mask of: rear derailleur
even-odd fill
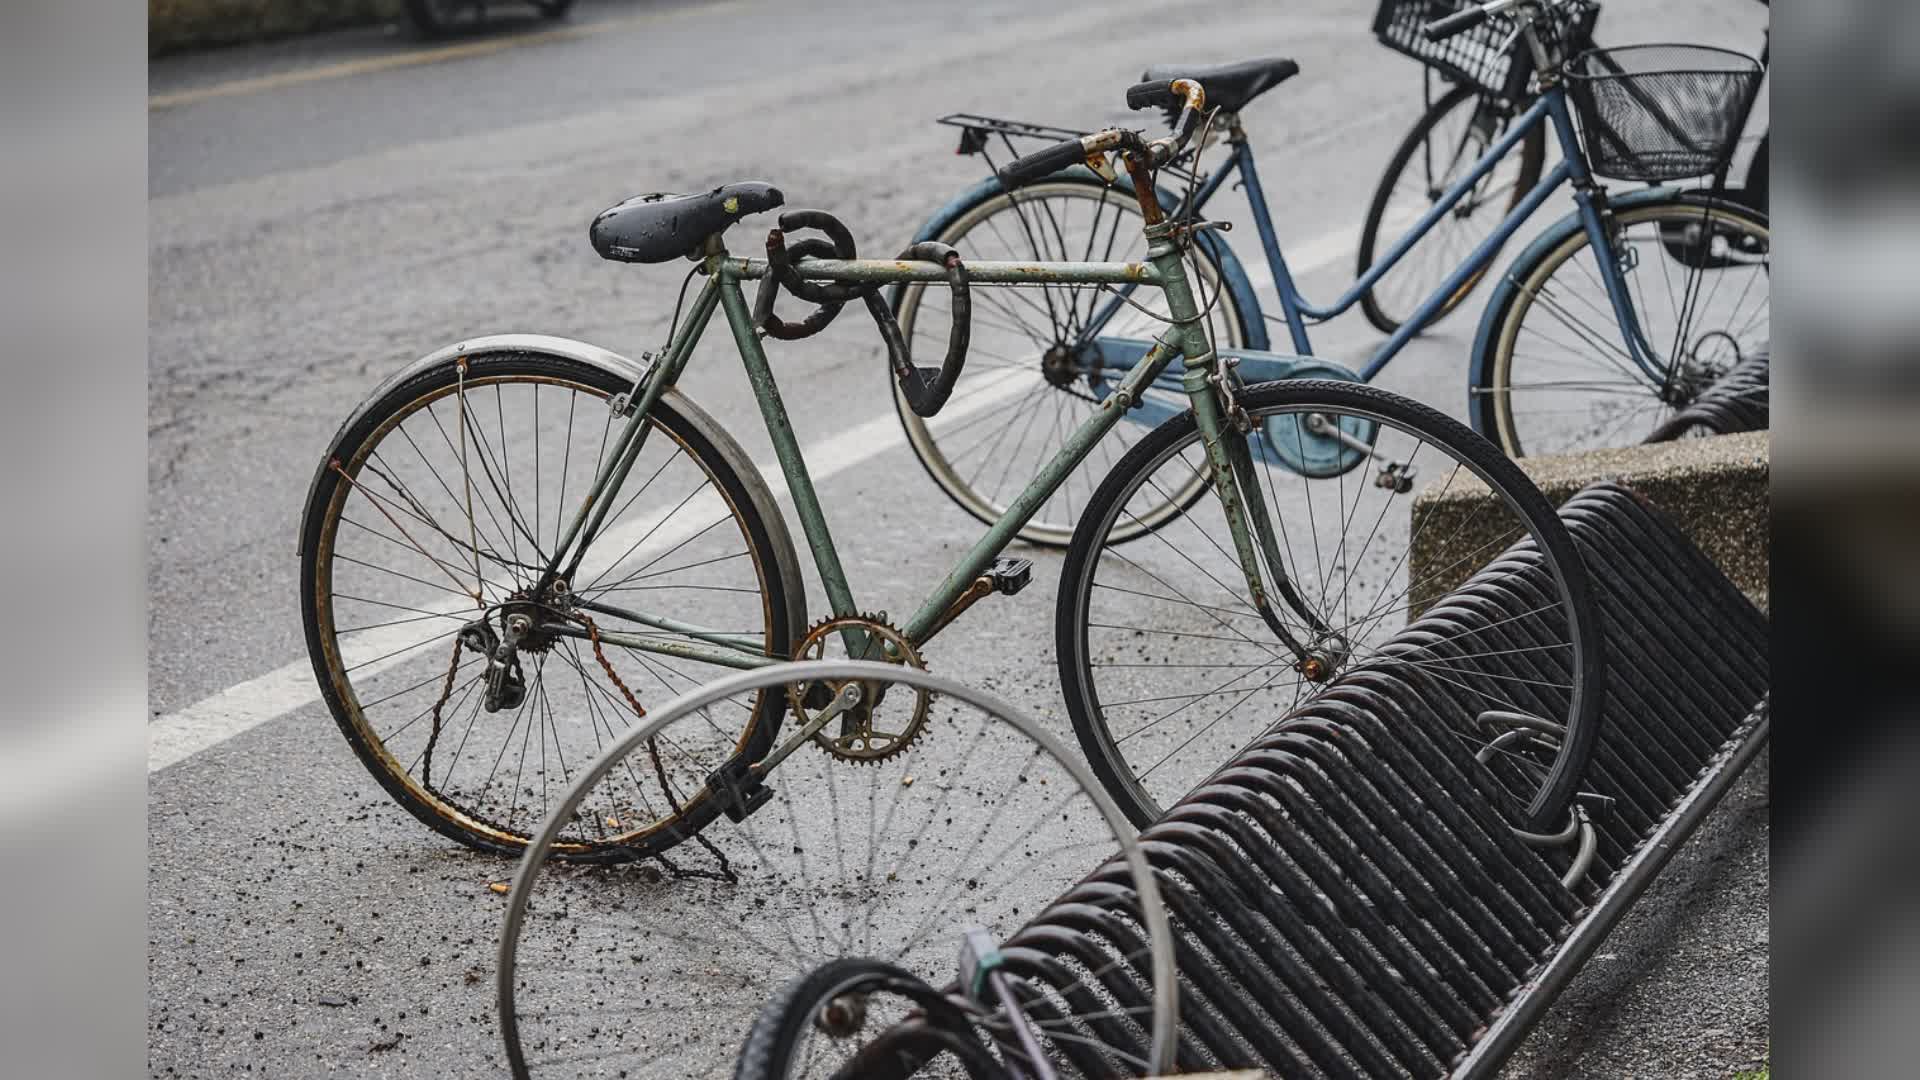
[[[463,647],[484,657],[486,661],[484,707],[489,713],[517,709],[525,702],[527,690],[517,650],[518,641],[531,629],[531,621],[525,614],[515,614],[503,619],[505,634],[498,633],[485,616],[463,626],[459,633],[459,639]]]

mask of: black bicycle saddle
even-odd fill
[[[781,190],[758,180],[721,185],[705,193],[687,194],[657,193],[635,196],[597,215],[590,228],[590,239],[596,251],[605,259],[636,263],[660,263],[697,253],[708,238],[720,233],[743,217],[780,207],[785,200]]]
[[[1259,95],[1298,73],[1299,67],[1294,60],[1282,58],[1265,58],[1222,65],[1159,64],[1149,68],[1142,74],[1142,81],[1157,81],[1184,78],[1199,82],[1204,89],[1207,106],[1220,108],[1228,112],[1238,112]]]

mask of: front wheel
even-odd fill
[[[1405,229],[1419,220],[1457,180],[1463,178],[1506,129],[1508,122],[1470,88],[1460,85],[1439,99],[1409,132],[1393,156],[1373,196],[1359,246],[1357,273],[1365,275]],[[1360,299],[1367,320],[1383,333],[1393,334],[1502,221],[1539,181],[1545,154],[1545,128],[1537,126],[1492,171]],[[1436,322],[1459,306],[1485,276],[1482,269],[1451,295],[1430,321]]]
[[[665,393],[648,415],[646,441],[573,579],[538,589],[544,568],[626,422],[608,403],[632,384],[618,372],[557,356],[519,352],[476,355],[435,365],[385,390],[344,429],[314,486],[302,527],[301,601],[310,656],[326,702],[354,752],[394,800],[434,830],[472,848],[517,853],[579,771],[651,707],[710,680],[727,667],[704,659],[724,640],[727,656],[786,658],[796,645],[798,581],[790,539],[752,465],[709,417],[675,393]],[[668,782],[676,767],[713,769],[735,752],[757,753],[769,744],[787,706],[783,695],[764,693],[714,706],[703,740],[651,747],[647,766],[623,775],[558,834],[558,851],[570,859],[619,860],[663,851],[715,814],[700,786]],[[522,629],[504,662],[499,651],[514,626]]]
[[[1477,428],[1513,457],[1638,444],[1740,362],[1766,349],[1770,338],[1770,231],[1765,217],[1732,202],[1676,193],[1653,193],[1647,198],[1621,200],[1611,209],[1611,251],[1596,252],[1576,219],[1566,219],[1509,268],[1484,317],[1470,382],[1470,414]],[[1605,284],[1609,273],[1619,274],[1654,370],[1647,370],[1629,354]]]
[[[1536,747],[1527,761],[1501,751],[1494,770],[1515,797],[1512,817],[1532,830],[1565,814],[1594,740],[1599,702],[1600,642],[1583,566],[1552,506],[1510,461],[1465,427],[1430,408],[1368,386],[1319,380],[1286,380],[1253,386],[1238,397],[1252,426],[1244,439],[1251,464],[1240,490],[1258,489],[1279,554],[1263,575],[1274,612],[1306,657],[1278,637],[1252,603],[1226,518],[1211,499],[1131,547],[1115,546],[1116,531],[1173,485],[1208,470],[1204,441],[1190,412],[1155,429],[1107,476],[1081,520],[1062,573],[1057,616],[1058,658],[1066,704],[1084,751],[1114,801],[1142,828],[1287,716],[1309,711],[1319,694],[1361,670],[1430,684],[1436,738],[1454,736],[1478,752],[1495,741],[1478,723],[1481,711],[1521,713],[1562,729],[1557,748]],[[1512,618],[1444,599],[1459,584],[1496,557],[1515,572],[1514,593],[1530,590],[1539,602]],[[1369,455],[1330,435],[1336,429],[1370,448]]]

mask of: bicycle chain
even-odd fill
[[[461,655],[462,642],[456,634],[453,646],[452,655],[440,698],[432,708],[431,716],[432,724],[430,736],[423,755],[421,780],[423,788],[432,793],[430,777],[433,751],[442,732],[442,711],[451,694]]]
[[[464,644],[456,637],[441,695],[431,709],[432,727],[422,759],[421,786],[432,793],[430,777],[433,751],[442,733],[444,707],[450,697]],[[651,857],[676,878],[710,878],[734,884],[739,880],[726,855],[697,831],[692,837],[714,857],[719,868],[718,872],[683,869],[659,853]],[[576,613],[572,616],[586,627],[596,659],[639,719],[648,715],[633,693],[610,663],[603,650],[597,626],[590,617]],[[662,793],[676,817],[684,813],[684,808],[671,790],[658,752],[656,740],[648,740],[648,749]]]
[[[570,615],[586,627],[589,641],[597,660],[639,718],[645,719],[646,712],[605,655],[596,623],[584,613],[575,612]],[[663,857],[654,856],[675,877],[713,877],[731,884],[737,883],[737,877],[724,853],[697,830],[692,836],[715,860],[719,868],[717,873],[681,869]],[[685,813],[669,784],[655,739],[647,739],[647,748],[661,792],[676,817]]]

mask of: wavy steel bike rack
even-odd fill
[[[1475,683],[1553,716],[1551,651],[1528,651],[1528,624],[1511,616],[1534,605],[1548,581],[1525,545],[1514,548],[1427,610],[1397,638],[1434,646],[1436,628],[1473,629],[1513,647],[1434,674],[1420,667],[1380,665],[1351,670],[1183,800],[1141,837],[1179,938],[1181,1069],[1263,1068],[1287,1077],[1491,1076],[1764,744],[1769,732],[1768,620],[1668,521],[1627,489],[1606,483],[1579,493],[1560,511],[1587,561],[1607,640],[1609,672],[1602,732],[1583,788],[1605,798],[1590,813],[1598,838],[1591,872],[1572,890],[1560,884],[1572,852],[1528,848],[1506,826],[1515,805],[1496,775],[1441,728],[1463,728],[1485,707]],[[1119,1017],[1149,1001],[1141,974],[1117,958],[1142,949],[1123,865],[1106,864],[1072,888],[1004,945],[1010,970],[1063,991],[1079,1011],[1106,1012],[1098,1033],[1116,1047],[1140,1039]],[[1106,1066],[1088,1051],[1061,1045],[1084,1074],[1101,1075]],[[1100,992],[1075,984],[1085,970],[1097,972]],[[1036,994],[1036,1014],[1052,1009]]]

